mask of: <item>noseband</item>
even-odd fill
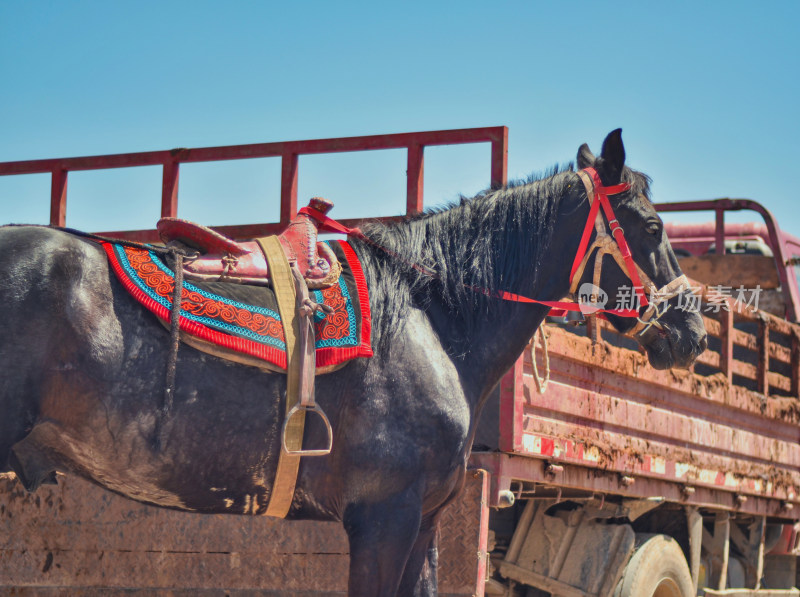
[[[667,302],[690,286],[688,278],[682,274],[661,288],[657,288],[646,273],[634,262],[622,228],[615,216],[608,196],[621,193],[630,189],[630,184],[626,183],[604,187],[595,168],[587,168],[577,172],[585,187],[590,207],[589,214],[570,274],[570,294],[574,295],[591,257],[594,252],[593,285],[599,288],[604,255],[610,255],[631,281],[640,305],[647,308],[640,318],[637,311],[630,313],[614,312],[619,315],[637,317],[637,324],[627,333],[631,335],[643,333],[652,326],[662,329],[662,325],[658,321],[670,308]],[[589,246],[593,226],[596,234],[594,242]],[[599,212],[601,206],[606,218]]]

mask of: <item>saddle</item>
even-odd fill
[[[316,403],[314,395],[315,358],[313,318],[317,312],[330,313],[332,307],[312,301],[308,290],[329,287],[338,281],[342,268],[334,253],[326,244],[318,242],[318,223],[308,215],[302,213],[297,215],[284,232],[276,237],[266,237],[246,242],[236,242],[204,226],[176,218],[162,218],[157,224],[159,235],[166,244],[178,243],[196,250],[197,254],[181,259],[183,276],[188,279],[272,286],[276,296],[286,338],[287,372],[286,412],[281,435],[281,451],[273,494],[267,509],[267,515],[285,517],[290,506],[299,465],[299,458],[303,456],[324,456],[332,450],[333,434],[329,419]],[[306,416],[315,413],[324,423],[327,434],[327,446],[316,449],[303,449],[304,423]],[[316,196],[310,200],[309,207],[325,215],[333,206],[332,202]]]
[[[257,240],[237,242],[209,228],[186,220],[175,218],[163,218],[156,224],[161,240],[166,244],[179,243],[197,251],[194,255],[184,259],[183,270],[186,279],[260,285],[270,285],[270,271],[261,245]],[[341,265],[327,244],[317,242],[318,232],[318,222],[303,213],[297,215],[287,228],[278,238],[288,261],[295,264],[310,289],[325,288],[335,283],[341,273]],[[321,197],[313,197],[309,203],[309,207],[325,214],[333,207],[333,203]]]

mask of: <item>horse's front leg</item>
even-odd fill
[[[349,597],[393,597],[398,594],[398,589],[407,562],[418,537],[421,519],[421,503],[417,496],[408,491],[381,502],[354,504],[347,508],[343,521],[349,538],[350,552]]]
[[[438,579],[437,575],[438,561],[438,523],[439,515],[434,518],[425,517],[422,521],[421,527],[416,541],[413,547],[404,571],[399,588],[398,595],[420,597],[436,597],[438,589]]]

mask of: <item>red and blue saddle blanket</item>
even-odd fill
[[[242,361],[272,369],[286,370],[286,348],[283,328],[274,294],[269,287],[216,282],[184,281],[180,314],[181,338],[201,349],[210,343],[221,350],[207,351],[222,357],[231,353],[247,356]],[[342,273],[338,282],[328,288],[309,291],[311,300],[330,306],[333,310],[331,314],[317,313],[315,317],[316,365],[319,373],[333,369],[356,357],[371,357],[373,353],[370,342],[371,320],[367,287],[358,257],[346,241],[327,241],[342,265]],[[101,241],[116,276],[134,298],[163,321],[169,322],[174,292],[174,273],[160,255],[148,249]],[[201,343],[193,343],[191,339],[199,339]]]

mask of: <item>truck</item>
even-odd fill
[[[480,418],[463,493],[444,513],[439,536],[439,594],[520,597],[677,597],[730,595],[767,597],[800,596],[797,559],[800,554],[800,288],[800,239],[783,232],[768,209],[749,199],[719,199],[657,205],[684,273],[690,277],[709,337],[709,347],[690,370],[653,371],[634,342],[593,316],[579,321],[551,317],[500,383]],[[347,537],[336,523],[174,512],[132,502],[75,477],[59,475],[57,484],[28,495],[12,474],[0,475],[0,591],[21,595],[337,595],[347,593]],[[50,224],[65,226],[68,172],[151,165],[162,169],[161,216],[177,216],[180,164],[274,156],[281,160],[280,221],[215,227],[235,239],[280,232],[297,212],[299,161],[301,155],[381,149],[407,150],[407,215],[423,210],[425,147],[465,143],[490,143],[490,184],[506,183],[508,128],[479,128],[0,163],[0,175],[43,174],[51,176]],[[105,231],[104,235],[146,242],[159,240],[154,230]],[[715,221],[704,224],[681,223],[676,212],[710,211]],[[726,222],[726,213],[752,211],[762,221],[744,224]],[[357,227],[361,218],[342,223]]]

